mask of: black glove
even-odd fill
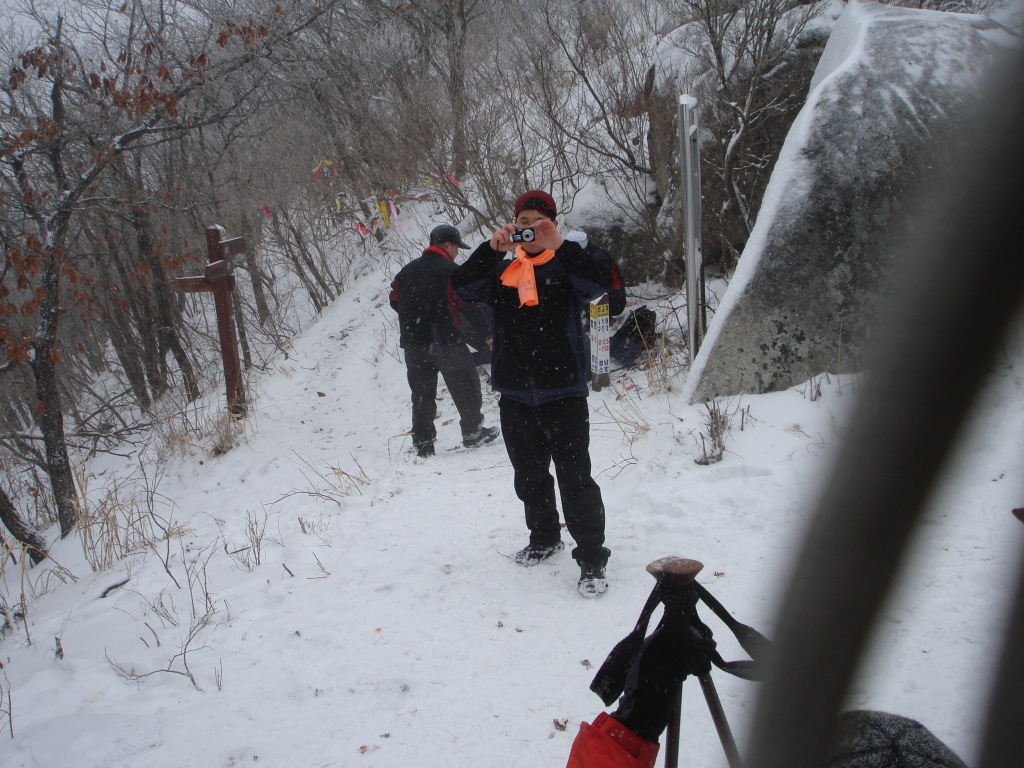
[[[716,648],[710,630],[700,622],[695,610],[697,595],[692,589],[671,590],[665,601],[665,612],[655,631],[645,640],[640,653],[630,669],[617,711],[612,716],[639,736],[650,741],[658,741],[671,716],[676,691],[686,676],[707,674],[711,668],[711,656]]]

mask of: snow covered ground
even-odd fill
[[[25,599],[28,616],[0,639],[0,767],[11,768],[331,767],[563,766],[580,720],[592,720],[602,705],[587,687],[608,651],[631,629],[653,583],[643,566],[669,554],[703,561],[701,581],[738,619],[772,636],[780,592],[859,388],[855,377],[824,377],[786,391],[719,402],[733,420],[722,462],[698,466],[707,410],[681,398],[687,368],[677,356],[651,371],[616,371],[612,387],[591,395],[592,457],[607,509],[610,591],[597,600],[576,594],[578,570],[567,552],[530,570],[515,565],[510,557],[527,539],[502,441],[470,451],[462,448],[451,398],[441,389],[438,456],[421,462],[410,453],[409,397],[387,290],[394,271],[421,248],[432,222],[402,212],[411,241],[392,230],[361,278],[250,385],[251,410],[231,448],[213,431],[223,394],[213,391],[195,412],[167,420],[149,447],[126,458],[99,456],[87,473],[91,511],[99,518],[108,489],[118,488],[119,512],[135,521],[131,540],[102,539],[99,521],[86,531],[120,557],[93,571],[77,535],[53,545],[52,559],[32,570],[4,562],[0,596],[9,608]],[[1024,527],[1009,511],[1024,504],[1024,358],[1018,342],[995,365],[989,390],[918,534],[902,587],[888,607],[849,705],[895,712],[922,722],[971,764],[976,760],[978,724],[1024,542]],[[697,685],[685,685],[681,761],[702,768],[726,764]],[[757,686],[715,671],[713,675],[741,747]],[[656,309],[669,337],[678,341],[685,315],[682,300],[646,287],[635,300]],[[727,660],[744,655],[723,625],[702,609]],[[486,393],[487,423],[497,423],[497,400]]]
[[[134,496],[144,508],[148,497],[168,536],[93,573],[76,536],[53,546],[54,560],[28,572],[7,564],[2,590],[9,605],[29,593],[27,624],[20,623],[0,642],[0,764],[5,768],[239,766],[562,766],[580,721],[593,719],[602,706],[587,686],[610,648],[631,629],[653,582],[643,566],[667,554],[703,561],[701,581],[738,618],[771,636],[778,593],[857,391],[855,379],[830,377],[786,391],[721,402],[734,419],[723,461],[707,466],[695,464],[707,409],[681,401],[684,368],[613,373],[613,387],[591,395],[592,455],[607,507],[610,592],[596,600],[576,594],[577,569],[567,553],[527,570],[509,559],[527,538],[502,441],[471,451],[462,448],[451,398],[441,390],[438,456],[421,462],[410,452],[408,392],[387,292],[394,264],[419,252],[407,241],[381,267],[370,270],[250,386],[254,405],[235,448],[215,456],[212,438],[194,431],[186,448],[162,450],[160,468],[148,465],[148,494],[134,460],[99,457],[89,482],[94,503],[117,477],[134,476]],[[858,683],[850,705],[896,712],[922,721],[970,763],[1004,607],[1024,542],[1024,527],[1009,512],[1024,503],[1021,475],[1024,422],[1020,352],[1015,348],[1000,361],[974,431],[946,475],[946,484],[921,530],[905,586],[886,614],[869,668]],[[691,766],[725,765],[698,686],[685,686],[682,761]],[[757,685],[714,672],[727,714],[742,741]],[[744,655],[724,626],[702,609],[726,659]],[[676,325],[666,308],[679,297],[647,298],[671,331]],[[496,400],[485,395],[488,424],[497,422]],[[218,391],[206,403],[207,414],[221,408]]]

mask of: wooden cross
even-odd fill
[[[208,263],[202,276],[184,277],[175,279],[174,290],[183,293],[212,292],[214,297],[221,351],[225,376],[228,407],[231,414],[240,418],[246,415],[246,402],[242,376],[232,302],[232,293],[235,283],[230,257],[246,250],[246,241],[240,237],[222,241],[223,228],[215,225],[205,229],[208,251]]]

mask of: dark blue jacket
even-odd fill
[[[493,351],[491,375],[493,389],[526,405],[537,405],[562,398],[589,395],[586,374],[589,367],[581,319],[585,303],[605,293],[599,284],[600,269],[576,242],[565,241],[548,263],[534,268],[539,305],[521,307],[517,288],[501,285],[500,276],[513,260],[513,255],[494,251],[488,242],[481,244],[465,262],[450,274],[451,284],[461,298],[468,301],[487,301],[494,309]]]

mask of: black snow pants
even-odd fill
[[[586,397],[569,397],[534,406],[524,404],[507,396],[502,396],[499,405],[504,442],[514,471],[514,485],[517,496],[524,503],[526,521],[530,534],[530,543],[538,546],[552,544],[560,540],[560,525],[550,464],[554,464],[567,530],[577,544],[571,555],[578,561],[604,564],[610,553],[604,546],[605,513],[600,488],[591,475],[589,409]]]
[[[478,430],[483,423],[481,385],[472,354],[463,343],[451,345],[432,345],[428,347],[409,347],[404,349],[408,383],[411,389],[412,407],[412,429],[414,446],[433,442],[436,438],[436,428],[434,424],[437,409],[436,402],[438,373],[442,375],[460,415],[460,426],[463,437],[469,436]]]

